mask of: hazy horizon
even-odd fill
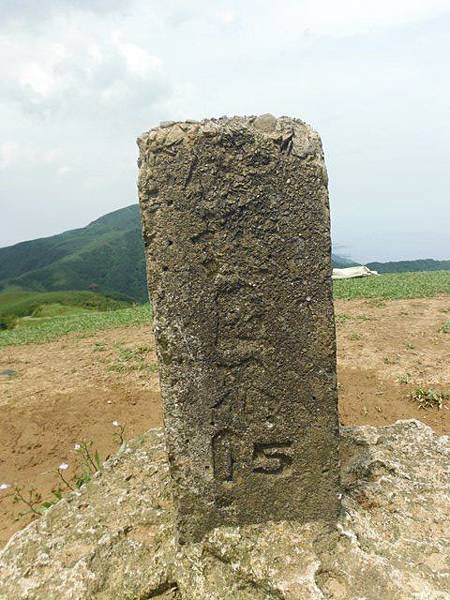
[[[193,2],[149,0],[44,0],[40,2],[3,0],[0,27],[0,120],[3,134],[0,144],[0,247],[81,227],[100,216],[136,202],[136,136],[162,121],[239,114],[285,114],[303,119],[319,131],[323,141],[329,177],[334,252],[362,262],[426,258],[449,259],[450,204],[446,174],[450,156],[450,35],[450,0],[373,1],[287,0],[281,5],[272,1]]]

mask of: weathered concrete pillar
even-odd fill
[[[206,531],[220,524],[236,525],[271,520],[335,520],[339,509],[338,428],[327,179],[320,138],[308,125],[296,119],[266,115],[256,118],[225,118],[163,125],[141,136],[139,191],[148,261],[149,291],[153,304],[167,442],[181,541],[199,540]]]

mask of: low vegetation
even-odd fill
[[[442,326],[441,331],[444,333],[450,333],[450,321],[448,321]]]
[[[32,327],[21,327],[0,332],[0,347],[32,343],[43,343],[55,340],[66,334],[75,333],[88,334],[100,330],[148,324],[151,319],[151,305],[145,304],[119,310],[100,312],[87,312],[66,316],[55,317],[44,321]]]
[[[147,358],[148,353],[151,351],[151,347],[146,345],[140,345],[134,348],[129,348],[119,344],[116,347],[117,358],[114,363],[110,366],[110,370],[120,373],[127,373],[135,371],[153,370],[153,366],[148,363]],[[154,368],[157,368],[155,364]]]
[[[450,295],[450,271],[436,271],[432,272],[415,272],[383,274],[377,277],[368,277],[334,281],[334,298],[343,299],[369,298],[378,299],[400,299],[433,297],[444,294]]]
[[[26,488],[17,484],[2,483],[0,486],[1,500],[11,496],[14,503],[26,508],[18,513],[18,518],[27,515],[40,516],[55,504],[60,501],[65,493],[77,490],[90,481],[94,475],[102,470],[102,461],[99,452],[94,447],[93,441],[81,441],[74,445],[73,451],[75,455],[75,464],[72,468],[72,473],[70,477],[65,474],[70,468],[70,464],[62,463],[56,468],[57,478],[57,484],[52,488],[52,497],[44,501],[42,495],[34,487]],[[115,420],[111,423],[116,430],[112,435],[114,442],[120,447],[126,443],[124,437],[125,425]]]
[[[411,393],[410,397],[411,401],[415,402],[421,409],[436,408],[440,410],[449,399],[449,394],[436,390],[431,388],[426,390],[420,387]]]
[[[0,292],[0,329],[7,329],[23,324],[19,319],[41,319],[89,311],[108,311],[128,307],[129,303],[125,301],[90,291],[68,291],[42,292],[28,291],[17,288],[12,288]],[[27,325],[32,324],[25,321]]]

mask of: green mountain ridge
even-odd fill
[[[14,286],[26,289],[40,291],[78,290],[94,289],[107,294],[119,294],[139,302],[147,300],[144,252],[138,206],[132,205],[108,214],[95,220],[85,227],[69,231],[53,236],[25,242],[0,249],[0,289]]]
[[[371,262],[366,265],[369,269],[378,271],[380,273],[418,272],[435,271],[450,270],[450,260],[420,259],[415,260],[382,262]]]
[[[0,249],[0,291],[13,287],[35,291],[93,290],[101,293],[139,302],[145,302],[147,297],[144,250],[138,204],[134,204],[107,214],[93,221],[85,227],[68,231],[57,235],[24,242]],[[388,263],[369,263],[368,266],[382,272],[430,270],[450,269],[450,261],[435,261],[429,259],[416,261],[404,261]],[[341,268],[358,264],[347,258],[333,254],[333,266]]]

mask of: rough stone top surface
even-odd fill
[[[106,464],[103,473],[78,492],[69,495],[28,527],[14,535],[0,556],[0,599],[5,600],[81,600],[142,599],[146,598],[206,600],[447,600],[450,581],[449,562],[449,504],[448,473],[450,441],[446,436],[439,437],[428,427],[416,421],[402,421],[386,428],[364,427],[344,428],[342,445],[343,512],[337,529],[331,532],[319,524],[273,523],[241,527],[226,527],[215,530],[201,543],[177,547],[174,538],[174,520],[163,434],[155,429],[132,443]]]
[[[141,135],[138,139],[138,144],[141,150],[156,150],[160,147],[174,146],[181,143],[188,143],[203,136],[212,138],[234,133],[245,130],[253,135],[256,140],[270,140],[275,144],[289,146],[290,153],[296,156],[304,157],[321,149],[320,137],[317,132],[301,120],[285,116],[277,118],[270,114],[264,114],[259,116],[240,116],[205,119],[200,121],[189,120],[176,122],[171,121],[163,122],[158,126]]]

